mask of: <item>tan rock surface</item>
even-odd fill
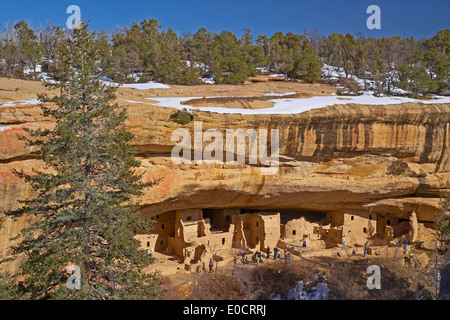
[[[142,199],[144,216],[148,217],[171,210],[193,208],[253,208],[261,210],[292,210],[300,212],[324,212],[345,209],[370,211],[382,216],[409,219],[411,212],[415,210],[419,224],[417,237],[419,241],[423,223],[429,222],[440,207],[440,193],[447,187],[450,177],[449,142],[450,104],[406,104],[383,106],[342,105],[312,110],[301,114],[287,115],[250,115],[198,112],[195,120],[202,121],[203,130],[213,129],[266,129],[279,128],[281,164],[276,176],[262,175],[259,167],[247,165],[219,164],[174,165],[169,155],[175,143],[170,138],[176,128],[186,128],[193,132],[193,122],[183,127],[170,119],[175,109],[154,106],[146,97],[159,96],[251,96],[309,90],[313,94],[329,94],[332,87],[280,82],[269,82],[242,86],[205,86],[189,87],[175,86],[170,89],[141,91],[130,89],[119,89],[119,105],[129,108],[127,124],[135,136],[135,142],[140,148],[141,172],[146,180],[162,178],[160,183],[146,192]],[[43,118],[38,105],[0,108],[0,183],[0,211],[18,207],[18,200],[31,196],[31,189],[11,173],[14,169],[30,170],[42,166],[35,153],[16,138],[26,128],[52,128],[53,122]],[[8,83],[11,88],[21,86],[19,91],[0,92],[0,102],[36,98],[35,93],[41,89],[39,82],[6,82],[1,78],[0,84]],[[7,220],[7,229],[0,230],[0,252],[4,252],[10,246],[9,236],[19,230],[24,222]],[[146,102],[142,104],[123,102],[127,99]]]

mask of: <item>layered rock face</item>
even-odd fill
[[[249,115],[196,112],[195,121],[202,121],[202,130],[217,129],[224,133],[228,129],[279,129],[280,163],[276,175],[263,175],[258,165],[207,162],[187,164],[176,164],[172,161],[171,152],[176,143],[170,139],[175,129],[186,128],[193,134],[194,122],[182,126],[170,119],[175,109],[152,106],[129,105],[127,125],[135,135],[135,143],[141,148],[137,157],[141,162],[140,172],[147,181],[161,179],[158,185],[148,189],[142,199],[142,214],[147,217],[175,210],[195,208],[238,208],[248,210],[261,210],[302,215],[310,215],[349,210],[374,213],[379,216],[411,221],[412,212],[416,215],[415,240],[424,242],[429,235],[421,230],[427,227],[440,207],[440,196],[447,186],[450,178],[449,141],[450,104],[406,104],[383,106],[366,106],[349,104],[323,108],[292,115]],[[15,168],[31,172],[32,168],[42,168],[42,163],[33,151],[17,138],[24,128],[50,128],[55,124],[42,117],[39,106],[0,108],[0,210],[16,209],[19,200],[33,196],[29,187],[12,174]],[[23,227],[24,221],[5,220],[5,229],[0,230],[0,252],[5,252],[11,244],[10,237]]]

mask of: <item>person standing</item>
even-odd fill
[[[368,257],[367,256],[367,244],[364,244],[364,258]]]
[[[274,259],[277,260],[278,256],[279,249],[276,247],[274,249]]]
[[[306,248],[306,237],[304,235],[303,239],[303,242],[302,247],[305,248]]]
[[[405,253],[407,252],[407,248],[408,242],[406,238],[403,240],[404,249]]]
[[[287,252],[286,257],[286,258],[289,262],[291,259],[291,253],[289,252]]]
[[[212,273],[213,271],[214,263],[212,258],[210,258],[209,267],[209,272]]]
[[[242,255],[242,261],[243,265],[245,265],[245,261],[246,257],[245,258],[245,253],[243,250]]]
[[[342,248],[345,249],[345,242],[346,240],[344,235],[342,238]]]
[[[267,249],[266,253],[267,251],[267,259],[271,258],[270,257],[270,248],[268,245]]]

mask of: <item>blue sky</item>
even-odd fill
[[[188,31],[196,32],[201,26],[213,32],[228,30],[240,35],[247,26],[254,35],[263,34],[270,36],[276,32],[288,32],[301,33],[305,27],[309,29],[317,28],[323,36],[334,32],[355,34],[360,32],[367,36],[379,37],[397,35],[404,37],[414,36],[415,38],[430,37],[441,29],[450,28],[450,1],[445,0],[310,0],[151,0],[16,0],[1,2],[0,13],[0,23],[24,20],[36,27],[50,20],[57,25],[64,26],[69,15],[65,12],[68,6],[73,4],[80,6],[83,19],[90,20],[92,30],[112,30],[116,27],[128,26],[137,21],[154,18],[158,20],[164,30],[170,27],[179,34]],[[381,30],[369,30],[366,26],[366,21],[369,16],[366,12],[368,5],[378,5],[381,10]]]

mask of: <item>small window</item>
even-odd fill
[[[390,225],[391,224],[391,220],[387,220],[387,225]]]
[[[373,219],[372,218],[372,215],[369,215],[369,220]]]
[[[226,221],[229,221],[230,220],[230,216],[228,214],[226,217]]]
[[[193,218],[191,216],[187,216],[186,219],[188,221],[189,221]]]
[[[165,227],[163,223],[161,226],[161,229],[164,229]]]
[[[354,216],[351,216],[351,220],[354,220]]]
[[[222,238],[222,245],[226,244],[225,243],[225,238]]]
[[[367,233],[367,230],[364,226],[363,231],[365,233]]]
[[[163,241],[160,241],[160,244],[163,245]]]
[[[259,222],[256,222],[256,227],[259,227]]]
[[[150,247],[150,242],[147,242],[147,247]]]
[[[158,216],[157,214],[156,219],[159,219],[159,215]]]
[[[294,235],[296,235],[296,230],[293,230],[292,233]]]

